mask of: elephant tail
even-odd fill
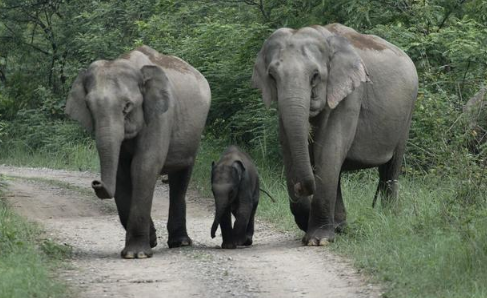
[[[382,182],[379,182],[379,183],[376,190],[373,200],[372,204],[372,208],[376,208],[375,207],[378,197],[380,189],[380,183]]]
[[[215,238],[215,234],[218,227],[219,223],[217,219],[215,219],[211,228],[211,238]]]
[[[275,200],[268,192],[261,188],[259,188],[260,190],[261,191],[267,195],[271,200],[274,204],[276,202]]]

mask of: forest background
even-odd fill
[[[212,89],[212,104],[193,180],[203,193],[208,194],[209,165],[228,144],[235,143],[249,151],[258,162],[264,185],[280,200],[276,206],[263,201],[260,216],[287,230],[295,228],[287,204],[277,130],[277,114],[274,108],[264,109],[258,90],[251,88],[250,79],[255,58],[265,39],[277,28],[339,22],[364,33],[377,35],[400,47],[412,58],[418,70],[420,87],[404,164],[400,199],[395,210],[372,209],[370,205],[377,179],[376,171],[349,174],[345,180],[345,200],[349,210],[350,228],[331,248],[350,257],[357,267],[363,268],[383,284],[391,297],[459,297],[487,297],[487,261],[487,134],[487,111],[485,98],[487,78],[487,1],[483,0],[214,0],[144,0],[136,1],[114,0],[0,0],[0,163],[97,171],[98,161],[93,140],[78,124],[66,119],[63,111],[70,85],[79,72],[96,59],[112,59],[145,43],[163,53],[177,56],[187,61],[205,75]]]

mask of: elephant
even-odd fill
[[[122,257],[127,259],[152,257],[152,248],[157,245],[156,231],[151,216],[151,210],[154,188],[160,174],[168,174],[170,207],[167,224],[169,248],[192,245],[192,241],[186,231],[186,206],[185,197],[193,166],[210,105],[211,94],[208,82],[201,73],[184,61],[176,57],[164,55],[147,46],[142,46],[113,60],[98,60],[90,64],[87,70],[80,72],[71,87],[65,109],[66,114],[71,118],[78,121],[87,131],[94,132],[96,145],[100,160],[101,180],[94,180],[91,185],[97,196],[102,199],[114,197],[120,220],[126,231],[125,246],[121,253]]]
[[[265,106],[269,107],[272,102],[277,102],[279,133],[291,211],[299,228],[304,231],[303,244],[310,246],[321,246],[333,241],[337,234],[346,224],[346,213],[340,182],[342,172],[378,167],[379,183],[374,200],[379,192],[382,196],[384,205],[390,205],[397,200],[398,180],[418,90],[418,78],[414,62],[401,50],[378,36],[361,34],[346,26],[337,23],[323,26],[317,25],[298,29],[282,28],[275,31],[264,43],[256,58],[252,78],[253,86],[260,89]]]
[[[234,249],[238,245],[248,246],[252,245],[254,230],[254,219],[259,200],[259,179],[257,170],[250,157],[235,146],[231,146],[226,149],[217,163],[212,162],[211,180],[212,190],[215,200],[215,205],[216,209],[215,218],[211,230],[211,237],[215,239],[215,233],[219,224],[221,229],[223,241],[221,247],[224,249]],[[235,222],[232,230],[232,213],[235,217]]]

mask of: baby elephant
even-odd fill
[[[235,146],[230,146],[226,150],[217,163],[213,162],[211,180],[216,209],[215,219],[211,229],[211,237],[214,238],[218,225],[220,225],[223,241],[222,248],[227,249],[233,249],[240,245],[248,246],[252,244],[252,239],[254,231],[254,216],[258,205],[259,197],[259,182],[257,170],[250,157]],[[235,215],[235,221],[233,229],[231,214]]]

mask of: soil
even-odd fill
[[[60,275],[73,289],[76,297],[228,297],[380,297],[380,288],[372,284],[345,260],[322,247],[304,247],[295,235],[277,231],[267,223],[257,220],[253,247],[230,250],[220,249],[221,235],[211,240],[210,229],[213,218],[213,199],[203,197],[193,190],[188,193],[187,223],[189,236],[193,239],[193,247],[169,249],[166,244],[167,238],[166,225],[168,209],[168,186],[159,182],[154,195],[152,215],[157,229],[159,245],[154,249],[154,257],[142,260],[125,260],[120,258],[120,252],[123,248],[125,232],[119,221],[114,200],[98,200],[90,188],[91,181],[97,177],[94,173],[0,166],[0,173],[14,178],[8,180],[7,201],[17,212],[32,221],[39,223],[50,237],[59,243],[73,247],[73,256],[67,261],[71,264],[60,269]]]

